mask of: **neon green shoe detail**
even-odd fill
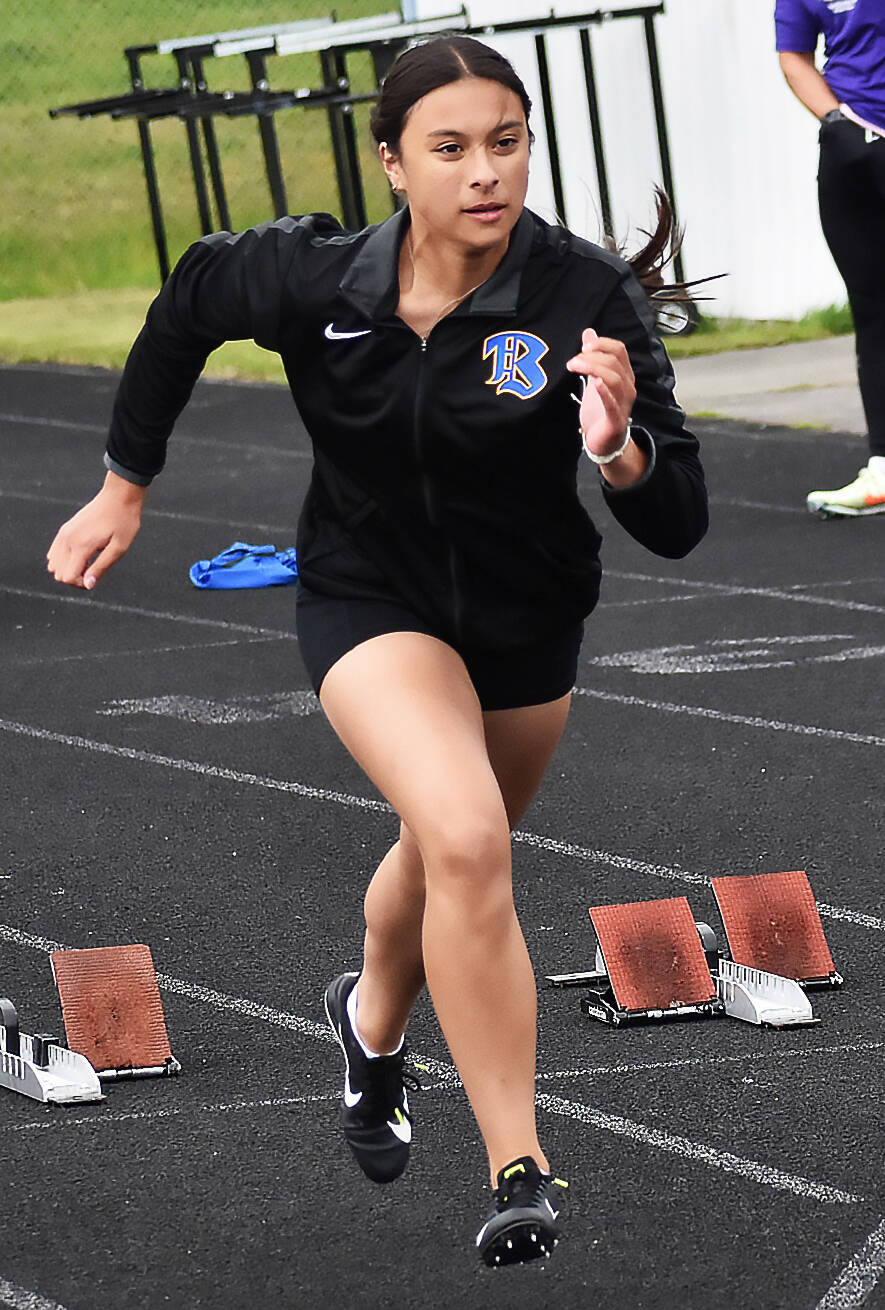
[[[884,460],[877,457],[871,459],[868,465],[859,470],[857,478],[846,486],[833,490],[812,491],[807,497],[807,508],[811,512],[827,516],[842,516],[846,517],[863,516],[885,512],[885,469],[879,469]]]

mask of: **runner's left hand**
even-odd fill
[[[581,351],[567,362],[566,369],[584,377],[585,384],[579,412],[579,425],[583,433],[586,447],[596,455],[607,455],[622,445],[636,396],[635,379],[626,348],[620,340],[601,337],[591,328],[583,330]]]

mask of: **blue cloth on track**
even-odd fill
[[[212,559],[196,561],[190,568],[189,575],[194,586],[205,589],[224,589],[253,588],[277,585],[287,585],[297,581],[298,573],[295,547],[279,551],[272,545],[253,545],[242,542],[236,542]]]

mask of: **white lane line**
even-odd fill
[[[863,1198],[829,1186],[761,1164],[622,1117],[605,1113],[582,1104],[539,1092],[536,1099],[540,1108],[608,1132],[612,1132],[653,1148],[675,1153],[699,1163],[742,1176],[762,1185],[792,1192],[798,1196],[827,1203],[855,1203]],[[164,974],[158,974],[158,983],[162,990],[284,1028],[304,1036],[330,1042],[336,1040],[327,1026],[305,1018]],[[61,944],[0,923],[0,939],[45,951],[69,949]],[[418,1067],[439,1078],[445,1087],[460,1086],[456,1070],[446,1063],[417,1054],[413,1057]]]
[[[132,748],[117,746],[77,736],[56,733],[0,719],[0,730],[40,740],[45,740],[76,748],[209,777],[298,795],[306,798],[336,803],[350,807],[392,813],[391,807],[385,802],[305,785],[295,782],[271,778],[222,767],[207,765],[198,762],[173,758]]]
[[[866,1303],[885,1270],[885,1219],[868,1237],[862,1247],[843,1269],[837,1279],[817,1305],[815,1310],[854,1310]]]
[[[11,1307],[11,1310],[66,1310],[58,1302],[50,1300],[30,1290],[22,1288],[0,1277],[0,1304]]]
[[[240,456],[255,457],[276,456],[308,460],[313,458],[311,452],[287,447],[259,446],[246,448],[234,443],[222,441],[216,438],[203,438],[176,432],[170,440],[176,445],[206,447],[219,451],[228,450]],[[106,435],[108,431],[108,424],[102,425],[0,412],[0,422]]]
[[[633,1141],[741,1176],[753,1182],[827,1204],[854,1204],[864,1200],[861,1196],[710,1147],[700,1143],[571,1101],[540,1092],[537,1097],[538,1106],[550,1113],[562,1115],[592,1127],[627,1137]]]
[[[132,1112],[110,1112],[103,1106],[89,1117],[73,1118],[51,1114],[39,1120],[16,1124],[7,1124],[2,1131],[13,1133],[32,1132],[48,1129],[88,1127],[103,1128],[117,1124],[173,1119],[181,1116],[196,1117],[270,1109],[287,1109],[340,1101],[341,1093],[337,1092],[247,1100],[225,1103],[212,1103],[171,1107],[156,1110]],[[422,1091],[450,1090],[449,1085],[423,1084]]]
[[[67,430],[106,434],[108,430],[108,426],[56,419],[10,413],[0,413],[0,421],[32,426],[43,426]]]
[[[725,506],[751,510],[772,511],[806,516],[808,512],[805,506],[779,504],[715,496],[711,496],[708,503],[712,506]]]
[[[677,866],[666,866],[638,860],[611,852],[602,851],[523,831],[515,831],[512,835],[513,841],[574,859],[665,880],[705,886],[711,885],[711,876],[692,872]],[[831,906],[818,902],[818,910],[822,917],[829,917],[879,931],[885,931],[885,920],[845,907]]]
[[[171,694],[145,698],[130,698],[110,700],[98,713],[103,716],[115,717],[145,714],[210,726],[256,723],[304,717],[320,712],[320,702],[311,690],[236,697],[226,701]]]
[[[0,731],[70,747],[247,785],[260,787],[353,808],[394,814],[387,802],[309,786],[295,782],[257,775],[188,760],[183,760],[72,735],[63,734],[25,724],[0,719]],[[610,852],[589,848],[518,829],[512,835],[513,841],[583,862],[605,865],[615,869],[666,880],[706,886],[710,885],[710,877],[674,866],[659,865]],[[885,920],[845,907],[818,904],[821,915],[879,931],[885,931]]]
[[[215,648],[261,644],[280,640],[275,636],[263,636],[249,637],[245,636],[215,641],[194,641],[193,643],[154,647],[141,647],[125,650],[94,651],[77,654],[44,656],[36,658],[29,655],[14,659],[6,658],[4,662],[8,665],[43,665],[109,659],[119,659],[123,657],[167,654],[189,652],[200,652]]]
[[[167,974],[158,974],[158,984],[163,990],[225,1011],[229,1011],[295,1032],[302,1036],[326,1042],[332,1042],[336,1040],[328,1025],[311,1020],[240,997],[231,996],[199,984],[190,983]],[[0,935],[6,935],[6,925],[0,925]]]
[[[874,586],[881,586],[883,580],[879,574],[869,576],[857,576],[840,580],[836,579],[811,583],[797,583],[790,586],[789,590],[802,591],[808,591],[810,587],[832,588],[855,588]]]
[[[615,693],[584,687],[576,687],[573,694],[624,705],[651,709],[667,713],[685,715],[772,731],[783,732],[829,740],[876,747],[885,747],[885,737],[872,734],[854,733],[812,725],[768,719],[725,712],[705,707],[658,701],[653,699]]]
[[[12,1133],[31,1132],[46,1129],[81,1127],[104,1127],[115,1124],[170,1119],[184,1115],[196,1116],[262,1109],[287,1108],[341,1100],[339,1092],[331,1093],[260,1099],[250,1101],[171,1107],[156,1110],[137,1112],[110,1112],[103,1106],[90,1116],[73,1118],[50,1115],[43,1119],[17,1124],[7,1124],[5,1131]]]
[[[195,523],[223,527],[235,537],[243,539],[245,530],[255,530],[276,535],[285,534],[294,538],[295,527],[292,523],[285,525],[268,525],[229,517],[221,518],[163,510],[155,507],[148,503],[142,510],[142,518],[159,518],[191,524]],[[31,493],[0,489],[0,499],[11,499],[72,508],[78,507],[82,503],[80,499],[47,496],[41,493]]]
[[[95,599],[94,595],[79,590],[73,593],[67,590],[49,591],[0,584],[0,593],[42,600],[83,605],[95,609],[153,619],[210,627],[279,639],[297,640],[296,633],[289,631],[272,629],[200,616],[153,610]]]
[[[239,997],[235,997],[198,984],[190,983],[170,975],[158,974],[158,983],[162,989],[176,995],[292,1031],[309,1038],[332,1042],[336,1039],[327,1025]],[[10,925],[0,923],[0,939],[46,953],[72,949],[66,944],[18,929]]]
[[[820,1047],[781,1049],[769,1048],[763,1051],[716,1057],[708,1056],[639,1063],[579,1067],[540,1073],[536,1076],[540,1080],[575,1079],[584,1077],[631,1074],[640,1074],[668,1069],[684,1069],[763,1061],[767,1063],[778,1060],[791,1059],[806,1059],[824,1055],[864,1053],[885,1048],[885,1041],[875,1041]]]
[[[878,930],[885,930],[885,920],[877,917],[850,910],[845,907],[835,906],[824,903],[818,903],[818,910],[821,915],[836,920],[841,920],[853,923],[857,926],[866,927]]]
[[[712,638],[696,643],[676,643],[658,647],[623,650],[586,657],[586,665],[607,668],[623,668],[644,676],[722,673],[794,666],[801,664],[842,662],[880,657],[885,653],[885,645],[846,645],[857,640],[850,632],[794,635],[761,635],[739,638]],[[822,654],[808,653],[808,648],[829,647]],[[843,643],[833,651],[833,643]]]
[[[765,599],[787,600],[792,602],[832,607],[838,609],[885,615],[885,605],[877,605],[804,593],[800,591],[778,588],[750,587],[734,584],[725,584],[681,578],[664,577],[636,572],[606,569],[606,577],[638,581],[668,586],[688,587],[728,596],[754,596]]]
[[[632,599],[630,600],[602,601],[596,606],[596,610],[636,607],[701,600],[703,596],[698,592]]]

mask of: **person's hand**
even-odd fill
[[[618,449],[623,444],[636,395],[635,380],[626,347],[618,340],[600,337],[592,328],[583,330],[581,351],[567,362],[566,369],[582,376],[584,387],[580,402],[579,423],[587,450],[596,455],[604,456]]]
[[[47,568],[57,581],[91,591],[102,576],[128,549],[139,530],[146,488],[137,486],[108,471],[102,490],[59,529],[47,553]]]

